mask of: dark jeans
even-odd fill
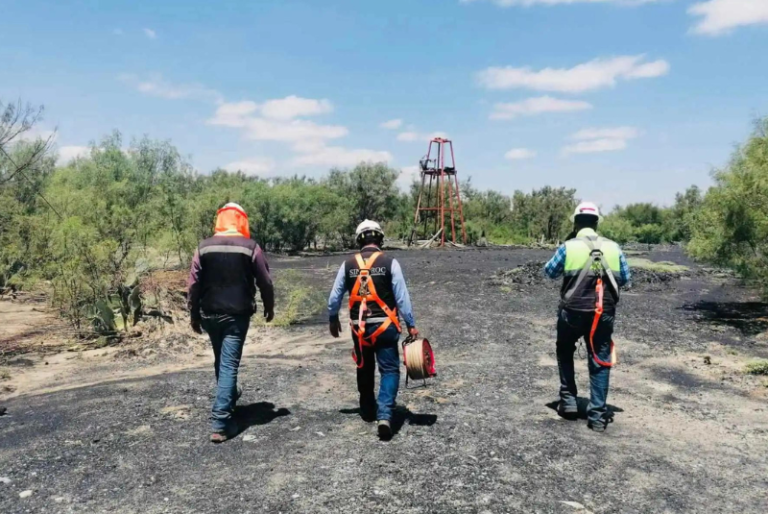
[[[221,431],[230,432],[236,430],[236,426],[232,417],[237,399],[237,375],[242,352],[250,321],[250,315],[209,315],[202,318],[202,326],[209,336],[212,344],[215,360],[214,364],[217,383],[217,394],[213,405],[211,418],[214,431]]]
[[[391,420],[396,401],[400,378],[400,367],[398,342],[401,335],[393,324],[377,338],[375,346],[362,346],[362,352],[358,352],[357,337],[353,334],[358,364],[363,358],[363,367],[357,369],[357,382],[360,395],[360,408],[364,415],[376,413],[377,420]],[[381,377],[379,390],[378,401],[375,396],[375,366],[377,360]],[[372,334],[380,325],[374,324],[366,326],[366,335]]]
[[[590,401],[587,414],[590,422],[595,423],[605,423],[608,413],[606,404],[609,385],[610,367],[600,366],[594,359],[589,349],[589,336],[594,318],[594,313],[584,313],[561,309],[558,317],[557,330],[557,356],[560,378],[560,396],[565,405],[576,405],[577,389],[575,380],[574,357],[577,341],[584,336],[587,352],[590,379]],[[600,361],[610,362],[610,347],[614,324],[614,314],[602,314],[594,336],[594,349]]]

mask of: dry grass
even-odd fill
[[[631,268],[638,268],[653,271],[658,273],[662,272],[677,273],[681,273],[689,271],[688,267],[676,264],[675,263],[666,261],[654,262],[644,258],[628,258],[628,263]]]
[[[745,373],[753,375],[768,375],[768,359],[760,359],[748,363],[745,367]]]

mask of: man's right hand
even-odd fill
[[[197,334],[202,334],[203,332],[201,325],[201,321],[198,319],[192,319],[191,322],[191,327],[193,331]]]
[[[335,338],[339,338],[340,334],[342,331],[342,326],[340,321],[338,317],[330,318],[329,324],[329,328],[331,335]]]
[[[414,339],[417,339],[419,335],[419,331],[415,328],[417,327],[412,327],[408,329],[409,336]]]
[[[265,309],[264,314],[264,316],[266,323],[270,323],[274,318],[274,309]]]

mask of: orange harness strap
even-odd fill
[[[353,359],[357,364],[358,369],[364,366],[362,348],[364,346],[374,346],[379,336],[393,324],[397,327],[399,333],[401,329],[396,310],[390,309],[377,293],[369,271],[382,252],[375,252],[365,261],[361,254],[356,254],[356,260],[360,271],[349,297],[349,305],[350,311],[359,302],[358,323],[357,327],[350,321],[352,331],[357,337],[358,343],[353,351]],[[367,307],[369,301],[375,302],[388,318],[370,336],[365,337],[366,318],[369,311]],[[358,348],[360,356],[359,363],[357,356]]]
[[[595,313],[590,333],[589,340],[590,349],[595,362],[604,367],[612,367],[618,361],[613,340],[610,343],[610,348],[611,354],[610,356],[611,362],[607,362],[600,360],[594,348],[593,339],[603,312],[604,286],[602,280],[602,278],[598,277],[596,289],[597,295],[597,299]]]

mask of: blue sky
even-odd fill
[[[509,193],[549,185],[576,187],[579,196],[608,206],[635,201],[671,202],[675,193],[693,183],[708,185],[711,170],[726,163],[733,148],[749,134],[754,118],[768,113],[768,0],[390,0],[386,2],[285,0],[237,1],[166,0],[58,1],[2,1],[0,29],[0,100],[19,98],[47,106],[43,130],[57,127],[61,156],[68,157],[117,128],[128,139],[144,136],[172,141],[201,173],[218,167],[241,168],[255,175],[321,175],[333,166],[349,166],[361,159],[385,160],[404,171],[401,182],[407,183],[432,134],[447,134],[454,142],[459,173],[479,186]]]

